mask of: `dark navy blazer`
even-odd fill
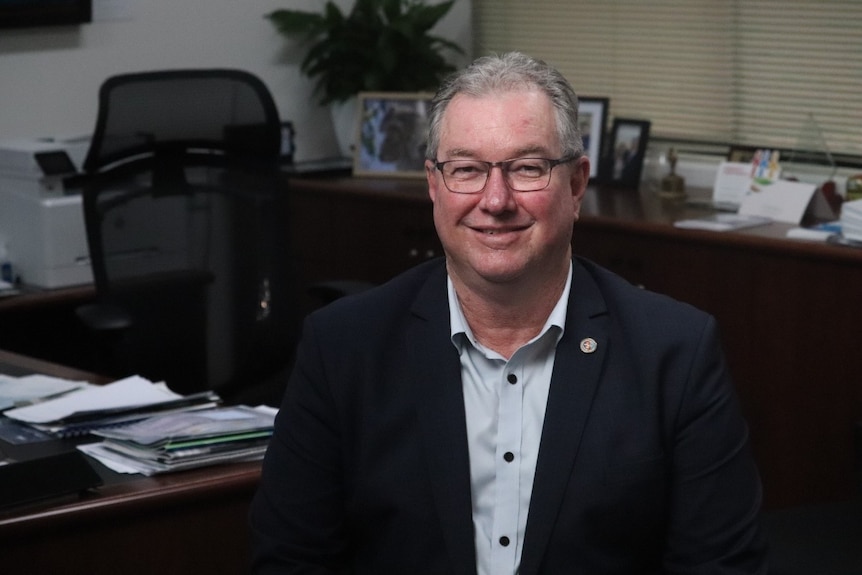
[[[565,332],[557,348],[522,556],[520,575],[677,573],[708,574],[765,572],[764,546],[758,520],[762,492],[748,437],[720,346],[715,319],[690,306],[638,288],[590,262],[576,258]],[[369,292],[340,300],[308,317],[250,515],[255,573],[448,574],[471,575],[476,573],[467,440],[458,353],[450,340],[445,265],[441,258],[422,265]],[[593,353],[582,351],[580,342],[591,337],[597,344]]]

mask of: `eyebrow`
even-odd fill
[[[550,157],[550,153],[544,146],[537,145],[522,148],[517,150],[514,155],[506,159],[512,159],[532,157]],[[454,159],[478,159],[476,153],[471,150],[463,148],[455,148],[448,151],[447,157]]]
[[[465,148],[455,148],[450,150],[449,150],[447,155],[451,158],[456,159],[478,159],[478,155],[475,151]]]

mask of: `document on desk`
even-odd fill
[[[258,461],[265,455],[266,445],[261,445],[242,450],[212,455],[204,458],[172,464],[168,464],[124,455],[110,448],[103,442],[77,445],[76,449],[92,457],[110,469],[118,473],[131,474],[141,474],[147,476],[157,475],[227,463]]]
[[[114,440],[130,442],[146,448],[162,449],[167,453],[182,453],[183,448],[229,444],[234,441],[262,437],[271,435],[274,423],[274,413],[270,410],[257,409],[240,405],[187,412],[157,415],[119,429],[109,429],[97,431],[96,435]]]
[[[96,430],[95,434],[105,439],[100,443],[80,445],[78,449],[97,459],[105,465],[118,472],[152,475],[234,461],[256,460],[263,457],[272,434],[276,410],[265,406],[251,407],[240,405],[199,410],[194,412],[157,415],[119,429]]]
[[[714,231],[731,231],[764,225],[772,222],[769,218],[754,216],[747,216],[731,213],[719,213],[697,218],[685,219],[674,222],[675,227],[683,229],[694,229]]]
[[[10,410],[4,414],[9,418],[30,423],[46,424],[66,420],[81,413],[91,413],[95,411],[113,410],[150,405],[181,398],[182,396],[171,391],[165,385],[157,384],[139,376],[133,376],[105,385],[95,386],[51,400]]]
[[[27,376],[15,377],[0,375],[0,411],[21,407],[54,398],[70,392],[80,390],[91,385],[87,382],[64,379],[40,374],[32,374]]]
[[[798,182],[780,180],[754,187],[752,191],[743,198],[738,215],[766,217],[776,221],[799,225],[807,210],[811,209],[814,216],[820,218],[830,218],[834,216],[825,199],[817,190],[815,185]]]
[[[713,201],[739,206],[743,198],[749,191],[753,176],[751,164],[738,162],[722,162],[717,170],[715,182],[713,188]]]
[[[96,429],[126,424],[143,419],[157,413],[203,409],[218,405],[221,400],[215,392],[207,391],[184,396],[173,392],[161,383],[157,384],[137,375],[102,386],[93,386],[80,391],[72,392],[62,397],[25,407],[8,410],[5,414],[8,418],[25,423],[38,429],[60,437],[71,437],[89,433]]]

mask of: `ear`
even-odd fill
[[[590,159],[585,155],[577,159],[571,169],[570,181],[569,182],[573,199],[573,203],[575,212],[575,220],[579,219],[579,214],[581,203],[586,191],[589,180],[590,170]]]
[[[437,194],[439,190],[439,186],[442,185],[442,179],[440,174],[431,161],[426,159],[425,164],[426,179],[428,184],[428,190],[431,201],[436,202]]]
[[[588,156],[584,155],[577,159],[572,167],[571,172],[570,182],[572,189],[572,193],[576,200],[580,201],[585,193],[589,181],[590,173],[590,160]]]

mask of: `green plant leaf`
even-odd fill
[[[361,91],[418,91],[435,89],[443,77],[454,69],[441,52],[464,53],[455,42],[429,34],[429,30],[451,10],[454,0],[428,6],[421,0],[357,0],[346,16],[332,1],[328,0],[321,13],[293,10],[275,10],[267,16],[284,36],[304,38],[308,41],[307,51],[300,65],[303,74],[315,81],[315,90],[322,104],[346,100]]]
[[[431,5],[426,5],[419,3],[412,4],[408,9],[407,17],[412,23],[416,30],[424,32],[429,30],[448,13],[455,1],[453,0],[439,4]]]
[[[278,31],[286,36],[301,35],[308,35],[312,34],[323,26],[324,20],[320,14],[310,13],[295,10],[279,9],[270,13],[266,16],[275,26]]]

